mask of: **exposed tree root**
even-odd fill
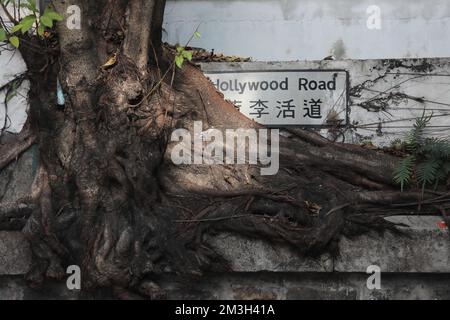
[[[31,199],[22,199],[11,203],[1,203],[0,208],[0,230],[21,230],[32,213],[36,208],[36,207]]]
[[[26,125],[20,134],[14,137],[11,141],[4,145],[0,145],[0,170],[4,169],[5,167],[20,156],[24,152],[30,148],[36,141],[36,135],[32,133],[31,129],[30,129],[29,125]]]

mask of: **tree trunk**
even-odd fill
[[[301,254],[318,254],[326,250],[333,251],[340,236],[361,233],[371,228],[382,229],[394,227],[381,218],[385,215],[401,213],[416,207],[420,194],[416,192],[399,192],[392,184],[392,172],[399,159],[380,151],[369,150],[356,146],[333,143],[311,132],[298,129],[284,130],[280,142],[280,172],[274,176],[262,176],[257,165],[174,165],[170,156],[174,144],[168,141],[174,128],[192,128],[194,121],[202,121],[205,129],[260,128],[257,124],[244,117],[221,95],[194,64],[186,64],[179,70],[174,68],[174,52],[160,42],[165,1],[155,0],[72,0],[82,11],[82,30],[69,30],[62,22],[57,28],[59,51],[50,56],[34,52],[25,44],[21,50],[28,66],[31,80],[29,130],[20,136],[14,149],[7,145],[10,154],[0,153],[0,169],[36,140],[40,150],[40,166],[30,197],[19,204],[0,207],[0,217],[14,215],[23,210],[33,210],[24,228],[33,248],[34,266],[27,278],[34,284],[40,284],[46,278],[62,279],[65,265],[79,264],[83,271],[83,288],[114,287],[120,295],[128,290],[154,298],[163,297],[155,282],[160,273],[199,274],[208,271],[225,271],[227,262],[205,243],[205,235],[225,231],[291,245]],[[443,209],[450,207],[444,195],[427,193],[423,209],[428,210],[436,202],[444,202]],[[66,95],[66,106],[59,108],[54,100],[57,76]],[[53,1],[56,11],[66,12],[66,1]],[[108,68],[100,68],[114,54],[116,63]],[[31,39],[41,46],[41,40]]]

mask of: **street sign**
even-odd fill
[[[223,93],[225,98],[233,103],[237,109],[249,118],[261,124],[272,126],[310,126],[325,127],[347,124],[348,118],[347,104],[348,100],[347,92],[348,74],[345,70],[275,70],[267,71],[259,71],[205,72],[219,91]]]

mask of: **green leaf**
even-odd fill
[[[193,56],[193,55],[192,51],[183,51],[182,54],[183,57],[189,61],[191,61]]]
[[[12,33],[14,33],[22,29],[22,24],[20,23],[12,27],[11,32]]]
[[[48,9],[46,9],[44,13],[44,15],[55,21],[61,21],[63,20],[63,16],[56,12],[52,10]]]
[[[17,36],[13,36],[9,38],[9,41],[14,47],[19,48],[20,42],[19,38]]]
[[[36,20],[35,16],[31,15],[29,15],[21,20],[20,24],[22,25],[21,29],[22,33],[25,33],[29,31],[35,22]]]
[[[37,31],[38,35],[42,37],[44,36],[45,28],[46,27],[42,24],[39,24]]]
[[[185,49],[184,47],[178,46],[176,49],[178,53],[182,53]]]
[[[21,4],[20,7],[28,9],[30,11],[31,11],[36,14],[38,11],[37,7],[36,9],[36,4],[24,3],[25,4]]]
[[[417,180],[424,186],[428,184],[431,184],[436,180],[438,171],[441,165],[440,161],[433,158],[432,158],[418,165],[416,170]]]
[[[403,191],[406,184],[408,184],[412,177],[414,166],[416,159],[414,155],[410,155],[402,160],[394,171],[393,179],[395,183],[400,184],[401,188],[401,191]]]
[[[29,10],[33,12],[37,12],[38,10],[37,11],[36,1],[34,0],[28,0],[28,3],[24,4],[25,7],[29,9]]]
[[[14,91],[9,92],[6,97],[5,102],[8,103],[14,98],[17,94],[16,90],[12,90]]]
[[[40,17],[40,20],[43,25],[47,27],[52,28],[53,26],[53,20],[48,16],[44,14],[44,15]]]
[[[12,81],[9,85],[7,90],[5,102],[7,103],[13,99],[17,94],[17,88],[19,84],[17,80],[16,81]]]
[[[439,167],[441,166],[441,162],[435,159],[428,159],[427,161],[418,165],[416,170],[417,180],[421,183],[422,187],[422,198],[423,198],[426,185],[435,182],[435,188],[439,182],[440,177],[439,176]]]
[[[435,158],[440,158],[445,159],[450,157],[450,142],[446,140],[442,139],[434,138],[429,138],[431,139],[427,139],[426,143],[422,146],[421,151],[423,154],[430,155]]]
[[[183,65],[184,61],[184,57],[181,55],[177,55],[175,58],[175,62],[177,66],[177,67],[181,69]]]
[[[425,143],[424,130],[430,121],[433,115],[432,113],[428,116],[426,116],[424,111],[421,117],[417,118],[413,128],[406,138],[406,146],[408,150],[414,153],[420,152],[419,150]]]
[[[6,39],[6,33],[4,29],[0,29],[0,42],[5,41]]]
[[[201,35],[197,30],[194,34],[195,37],[197,38],[201,38]]]

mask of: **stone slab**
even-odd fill
[[[374,234],[361,236],[355,239],[348,239],[344,237],[340,242],[340,255],[334,262],[335,271],[342,272],[366,272],[368,266],[372,265],[376,265],[380,267],[382,272],[405,272],[409,273],[413,272],[424,273],[450,273],[450,242],[448,228],[443,228],[438,225],[443,220],[437,216],[399,216],[386,219],[393,222],[406,224],[409,228],[400,228],[405,232],[407,236],[400,236],[387,232],[382,236]]]
[[[231,263],[232,271],[239,272],[259,272],[263,271],[274,272],[333,272],[333,263],[332,258],[328,255],[323,255],[315,259],[301,257],[292,249],[284,246],[272,245],[267,242],[261,240],[249,239],[229,234],[223,234],[211,239],[210,244]]]

